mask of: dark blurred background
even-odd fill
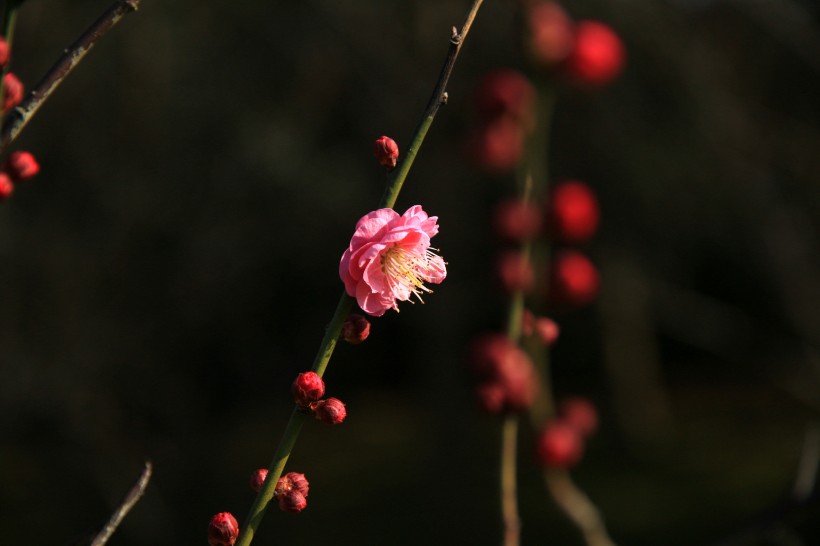
[[[372,157],[372,140],[385,133],[406,147],[446,54],[451,25],[460,25],[470,2],[458,0],[395,1],[203,2],[143,0],[141,9],[106,36],[42,109],[13,147],[35,152],[43,171],[0,209],[0,544],[70,544],[98,530],[150,458],[156,470],[147,494],[109,544],[116,545],[204,544],[209,516],[228,509],[242,519],[254,498],[246,483],[252,470],[268,464],[292,406],[288,388],[296,373],[308,369],[342,287],[336,268],[357,219],[377,204],[385,176]],[[820,399],[820,8],[810,0],[573,0],[565,4],[572,17],[602,19],[621,33],[628,50],[628,67],[616,84],[598,92],[560,91],[550,153],[553,176],[583,179],[599,192],[602,230],[587,250],[603,274],[602,295],[590,308],[557,317],[564,331],[553,357],[557,394],[583,394],[596,402],[604,422],[574,477],[603,511],[614,539],[621,545],[820,544],[820,510],[816,499],[786,511],[802,458],[815,461]],[[397,204],[400,211],[418,202],[441,220],[436,244],[449,263],[449,277],[424,306],[412,304],[373,322],[371,338],[361,346],[340,345],[326,375],[329,393],[348,403],[349,419],[340,427],[306,426],[287,467],[307,474],[312,486],[308,509],[297,517],[271,510],[253,544],[499,544],[501,527],[497,500],[498,420],[480,413],[473,401],[462,348],[479,332],[502,327],[504,303],[492,283],[491,205],[512,190],[511,177],[485,175],[466,160],[463,146],[472,123],[471,90],[484,73],[501,65],[526,70],[514,1],[486,0],[458,61],[448,95]],[[108,0],[27,0],[19,16],[12,68],[30,88],[78,33],[109,5]],[[521,432],[523,544],[581,544],[577,534],[550,502],[533,462],[531,432]]]

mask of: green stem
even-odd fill
[[[518,419],[517,415],[510,414],[505,416],[502,428],[501,467],[500,477],[502,506],[502,518],[504,525],[504,546],[518,546],[520,542],[520,521],[518,511],[516,474]]]

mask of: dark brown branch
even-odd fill
[[[51,68],[24,101],[4,118],[2,130],[0,137],[0,152],[6,148],[17,136],[46,100],[66,77],[102,37],[127,14],[138,9],[140,0],[117,0],[72,44],[68,47],[60,58]]]
[[[143,470],[138,480],[128,493],[121,504],[114,512],[106,524],[93,540],[90,546],[101,546],[105,545],[125,517],[144,494],[152,473],[152,463],[146,462]]]

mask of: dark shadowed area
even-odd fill
[[[253,469],[268,465],[292,407],[289,386],[297,373],[308,369],[342,289],[337,266],[358,218],[377,206],[386,176],[372,156],[372,141],[384,133],[406,148],[446,55],[451,26],[462,24],[467,0],[379,1],[210,2],[142,0],[142,7],[106,36],[49,100],[13,147],[34,152],[43,170],[0,207],[0,544],[83,544],[100,527],[150,459],[155,473],[147,493],[109,545],[204,545],[210,515],[230,510],[242,521],[254,498],[246,483]],[[622,545],[810,545],[820,543],[820,501],[816,493],[798,503],[790,502],[802,459],[816,464],[820,414],[820,8],[810,0],[574,0],[564,3],[572,17],[604,20],[620,33],[629,52],[626,71],[613,85],[598,91],[559,90],[550,151],[552,179],[581,178],[599,193],[601,230],[585,249],[602,273],[601,295],[592,306],[555,316],[563,329],[553,357],[555,392],[590,397],[603,421],[574,477],[603,512],[614,540]],[[499,544],[498,472],[499,420],[478,410],[464,361],[465,347],[478,333],[503,327],[505,304],[493,281],[496,243],[489,224],[493,203],[514,191],[512,176],[486,174],[470,162],[464,147],[475,120],[471,92],[484,73],[504,65],[532,74],[523,54],[516,1],[485,0],[455,68],[448,94],[397,203],[398,212],[418,203],[440,220],[436,246],[448,262],[448,278],[429,298],[373,321],[370,339],[358,346],[340,344],[325,376],[329,394],[347,402],[348,420],[336,428],[307,422],[287,468],[306,473],[311,485],[308,508],[298,516],[270,510],[253,544],[338,545]],[[11,69],[31,88],[69,43],[110,4],[108,0],[27,0],[19,15]],[[523,544],[581,545],[580,537],[547,496],[533,457],[533,432],[521,432],[520,479]]]

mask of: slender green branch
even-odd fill
[[[520,542],[520,520],[518,512],[517,489],[517,447],[518,415],[508,414],[504,419],[502,430],[502,461],[500,474],[502,509],[502,518],[504,526],[504,546],[518,546]]]
[[[127,14],[139,9],[140,0],[117,0],[90,26],[86,29],[78,39],[66,49],[64,53],[29,94],[26,99],[3,119],[2,128],[0,135],[0,153],[16,139],[18,135],[47,99],[101,38]]]
[[[460,33],[453,32],[447,57],[421,122],[417,128],[403,161],[389,176],[384,194],[378,208],[392,208],[394,205],[419,149],[440,106],[447,101],[446,86],[453,69],[455,61],[483,0],[474,0],[463,25]],[[253,503],[249,514],[243,524],[236,546],[249,546],[265,514],[268,505],[273,497],[276,484],[280,477],[301,430],[305,415],[295,408],[292,413],[274,456],[265,481]],[[339,338],[344,321],[352,308],[354,300],[343,291],[332,318],[328,325],[311,369],[320,376],[324,374]]]
[[[393,208],[394,205],[417,154],[440,107],[447,102],[448,96],[446,88],[457,58],[465,39],[471,28],[483,0],[474,0],[460,31],[453,27],[447,56],[421,121],[416,130],[409,146],[404,154],[404,158],[390,174],[386,188],[380,203],[380,208]]]

